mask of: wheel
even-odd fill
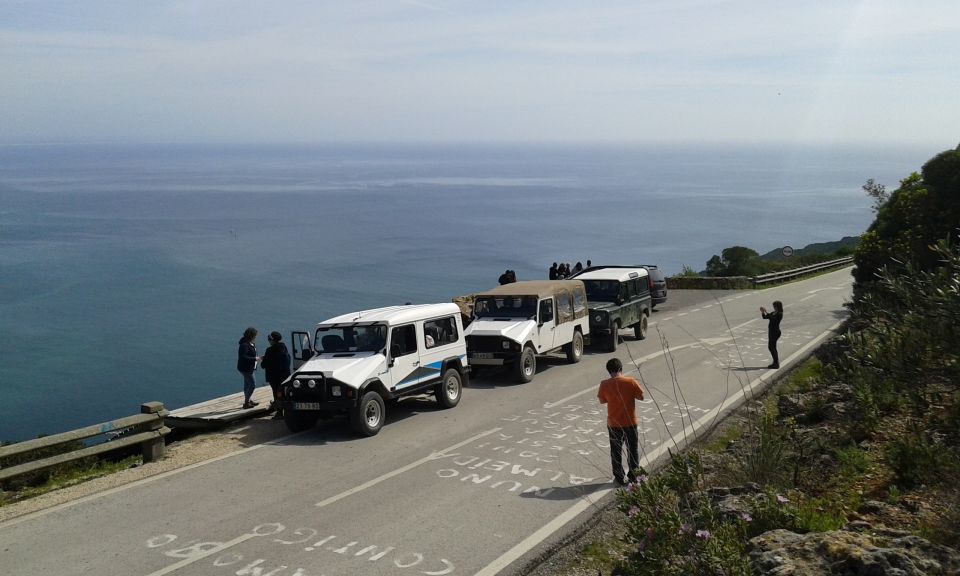
[[[374,436],[379,432],[383,424],[385,413],[385,408],[383,399],[376,391],[369,391],[363,395],[358,405],[351,410],[350,415],[350,421],[352,429],[359,434],[366,436]]]
[[[453,408],[459,403],[462,393],[462,379],[458,370],[451,368],[444,373],[442,380],[435,389],[435,393],[437,401],[443,408]]]
[[[614,324],[614,325],[606,343],[606,351],[611,352],[616,352],[619,341],[619,324]]]
[[[536,356],[533,349],[529,347],[525,347],[515,364],[515,371],[518,382],[527,383],[532,380],[536,372]]]
[[[579,331],[575,331],[573,337],[573,341],[569,344],[565,346],[566,355],[569,363],[576,363],[580,361],[582,357],[584,345],[583,336]]]
[[[648,327],[648,318],[646,314],[643,314],[640,321],[634,325],[634,335],[636,340],[642,340],[646,338]]]
[[[286,425],[291,432],[300,432],[311,428],[315,426],[320,414],[301,411],[295,411],[291,409],[284,409],[283,413],[283,417]]]

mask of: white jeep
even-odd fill
[[[313,335],[295,331],[292,336],[293,357],[298,366],[283,386],[281,406],[288,429],[295,432],[311,428],[322,414],[347,413],[352,427],[359,434],[369,436],[377,434],[384,423],[386,401],[405,396],[432,393],[444,408],[453,408],[460,401],[463,383],[469,375],[464,334],[459,309],[454,303],[396,306],[356,312],[335,317],[318,324]]]
[[[484,365],[511,366],[519,382],[529,382],[536,374],[536,357],[563,348],[570,363],[579,362],[590,333],[586,293],[583,282],[574,280],[514,282],[474,295],[473,320],[466,329],[469,363],[475,367]]]

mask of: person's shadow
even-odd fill
[[[538,491],[541,495],[536,492],[528,492],[519,494],[523,498],[533,498],[545,500],[553,500],[557,501],[578,499],[606,488],[614,488],[617,486],[612,482],[600,482],[596,483],[554,488],[546,487]]]

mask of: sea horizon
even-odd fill
[[[236,343],[247,324],[264,333],[307,328],[337,313],[407,302],[441,301],[492,286],[503,269],[515,269],[520,279],[543,278],[552,261],[657,264],[672,275],[686,266],[701,271],[710,257],[728,246],[743,245],[762,253],[788,244],[796,248],[861,234],[872,219],[871,200],[859,187],[870,177],[891,189],[940,149],[905,147],[626,144],[352,144],[152,144],[0,145],[0,350],[4,351],[0,440],[16,441],[134,414],[141,402],[158,400],[173,408],[241,390],[235,367]]]

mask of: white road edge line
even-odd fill
[[[434,452],[427,456],[362,484],[321,501],[315,504],[316,507],[323,507],[364,490],[423,464],[444,457],[448,451],[456,449],[471,443],[479,439],[503,429],[498,427],[477,434],[461,442],[438,451]]]
[[[477,572],[474,576],[494,576],[545,540],[582,512],[613,491],[611,487],[590,494],[582,498],[576,503],[489,564]],[[740,390],[692,424],[686,427],[681,435],[674,435],[678,438],[694,437],[694,433],[731,405],[741,400],[747,392],[752,393],[757,386],[768,379],[777,370],[769,370],[750,382],[744,390]],[[843,323],[837,322],[814,339],[789,356],[783,363],[787,364],[827,338]],[[663,455],[665,451],[679,444],[675,442],[673,446],[662,444],[642,458],[641,465],[645,467]]]

